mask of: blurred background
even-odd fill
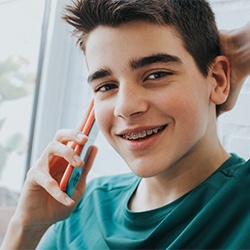
[[[0,43],[0,243],[4,234],[8,222],[14,210],[27,172],[59,128],[74,128],[79,123],[92,96],[91,92],[86,82],[87,73],[82,52],[76,45],[76,39],[70,35],[71,28],[61,18],[63,7],[71,1],[67,0],[0,0],[0,32],[1,36]],[[250,154],[250,79],[247,79],[235,108],[228,113],[221,116],[218,121],[218,132],[222,142],[228,151],[236,153],[248,160]],[[217,24],[220,29],[231,29],[239,27],[249,21],[250,5],[250,0],[209,0],[216,15]],[[97,158],[89,179],[102,175],[108,175],[130,171],[123,161],[109,145],[101,133],[99,133],[96,143],[99,149]]]

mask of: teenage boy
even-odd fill
[[[250,201],[249,197],[250,185],[250,164],[234,154],[227,153],[219,141],[216,131],[216,121],[217,115],[233,107],[244,79],[249,73],[249,25],[238,32],[246,39],[239,49],[234,48],[235,54],[248,56],[232,57],[232,91],[230,96],[230,69],[228,57],[221,55],[218,34],[213,14],[206,0],[160,0],[95,0],[77,0],[67,11],[64,18],[75,27],[75,32],[78,36],[78,41],[85,55],[89,71],[88,81],[95,94],[95,112],[96,120],[101,130],[111,144],[124,159],[133,173],[117,176],[99,178],[86,185],[86,177],[96,154],[96,147],[88,162],[72,199],[59,189],[58,183],[68,161],[77,168],[83,163],[70,147],[65,146],[70,140],[84,145],[86,137],[74,130],[60,130],[28,174],[16,212],[12,219],[2,248],[34,248],[47,229],[56,222],[48,231],[40,243],[40,249],[229,249],[242,249],[250,248]],[[225,32],[220,36],[224,51],[231,48],[232,37],[238,41],[234,35]],[[237,69],[240,60],[244,68]]]

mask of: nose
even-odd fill
[[[135,84],[127,83],[123,83],[125,84],[120,84],[118,94],[117,92],[116,101],[116,105],[114,109],[114,115],[115,117],[119,117],[125,119],[132,119],[140,117],[146,112],[148,108],[148,104],[147,100],[146,95],[142,87]]]

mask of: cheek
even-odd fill
[[[176,126],[181,126],[183,133],[188,133],[188,131],[194,131],[199,129],[203,124],[204,120],[204,116],[207,111],[205,108],[206,102],[198,95],[194,95],[192,91],[186,91],[182,92],[181,90],[177,96],[177,94],[169,95],[169,98],[161,102],[163,104],[161,105],[163,112],[172,117]]]
[[[180,107],[180,109],[183,115],[180,123],[181,129],[181,133],[182,137],[187,139],[191,144],[198,140],[204,136],[206,132],[208,124],[208,115],[207,104],[206,104],[204,99],[194,97],[192,100],[186,100],[183,104],[182,102],[182,107]]]
[[[95,119],[101,131],[103,131],[105,126],[105,113],[101,111],[102,110],[95,105]]]
[[[188,118],[191,113],[195,112],[192,99],[190,100],[186,95],[186,94],[179,91],[180,92],[175,92],[160,96],[156,99],[158,103],[157,102],[156,106],[161,108],[163,113],[164,112],[171,117],[175,119],[185,119],[186,115]]]

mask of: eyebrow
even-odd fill
[[[87,79],[88,82],[90,82],[97,79],[103,78],[107,76],[109,76],[113,73],[108,69],[101,68],[101,69],[96,71],[92,74],[89,75]]]
[[[158,63],[175,63],[182,64],[182,62],[180,58],[176,56],[175,56],[168,54],[161,53],[157,54],[154,54],[149,56],[136,59],[132,60],[130,63],[131,68],[134,70],[135,70],[142,67],[147,66],[151,64]]]
[[[143,57],[136,59],[131,60],[130,65],[131,69],[134,70],[150,65],[156,63],[175,63],[182,64],[182,62],[180,58],[169,54],[160,53],[158,54],[154,54],[149,56]],[[108,69],[102,68],[101,68],[88,76],[87,81],[89,82],[102,78],[112,75],[112,71]]]

